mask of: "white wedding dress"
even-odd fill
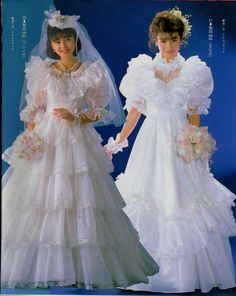
[[[209,96],[214,88],[210,69],[196,55],[186,60],[180,54],[168,63],[159,54],[153,59],[146,55],[142,54],[130,61],[127,73],[120,84],[120,90],[127,99],[126,104],[127,108],[135,107],[146,116],[132,149],[125,172],[118,177],[116,183],[127,205],[125,210],[139,234],[142,243],[160,266],[160,272],[150,278],[149,284],[132,285],[129,289],[138,290],[169,292],[189,292],[199,288],[203,292],[207,292],[214,287],[225,289],[235,286],[235,275],[230,245],[228,240],[229,236],[236,235],[236,226],[231,209],[234,204],[235,195],[217,181],[209,171],[208,164],[204,161],[200,160],[187,163],[176,154],[176,136],[187,126],[187,114],[188,110],[194,111],[200,114],[207,114],[207,109],[210,104]]]
[[[66,108],[73,112],[85,108],[91,100],[101,107],[100,98],[106,99],[106,73],[98,61],[88,64],[84,64],[77,70],[71,73],[63,73],[50,66],[53,61],[48,59],[44,61],[34,56],[27,66],[26,71],[29,93],[27,98],[28,104],[47,111],[37,113],[35,119],[36,123],[35,132],[44,138],[44,149],[42,155],[34,160],[29,161],[18,159],[11,147],[3,154],[15,169],[3,189],[2,199],[2,258],[1,279],[2,287],[40,287],[44,288],[55,285],[64,286],[74,285],[81,288],[91,289],[96,288],[104,289],[115,287],[126,287],[135,283],[148,283],[148,276],[157,273],[159,268],[155,262],[139,242],[138,234],[127,217],[122,210],[125,204],[109,173],[114,169],[101,144],[101,139],[92,124],[81,124],[60,119],[52,115],[52,108]]]

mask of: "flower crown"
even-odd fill
[[[191,15],[183,15],[182,13],[176,5],[174,8],[170,10],[170,13],[181,20],[183,22],[184,26],[183,39],[188,39],[191,34],[191,30],[192,26],[190,22],[189,21],[189,17],[190,19]]]
[[[66,15],[61,15],[60,10],[52,12],[50,11],[44,11],[45,15],[49,18],[48,22],[50,26],[60,28],[58,29],[72,28],[76,28],[76,27],[78,24],[77,20],[81,17],[78,15],[70,15],[72,16]]]

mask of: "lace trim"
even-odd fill
[[[34,283],[30,283],[28,282],[11,284],[3,283],[1,285],[2,288],[25,288],[29,289],[36,288],[43,288],[62,287],[69,287],[73,288],[90,289],[88,290],[97,289],[101,289],[114,288],[114,286],[110,285],[94,284],[90,284],[82,282],[78,282],[74,280],[57,280],[53,281],[49,281],[45,282],[39,281]]]
[[[160,229],[156,230],[155,238],[162,234],[164,228],[172,236],[168,238],[165,237],[164,241],[169,242],[164,245],[157,241],[156,244],[152,244],[148,247],[149,244],[145,245],[151,254],[156,254],[156,257],[169,258],[175,258],[178,256],[182,256],[190,254],[195,254],[206,247],[208,243],[210,233],[216,233],[225,239],[236,235],[236,225],[230,208],[225,206],[226,210],[224,213],[226,219],[222,218],[222,224],[216,218],[211,216],[209,220],[204,218],[204,213],[201,213],[201,209],[195,209],[195,212],[189,212],[177,219],[174,217],[167,218],[157,217],[156,215],[153,225],[160,225]],[[143,211],[147,210],[143,205],[139,205],[139,208]],[[129,207],[135,210],[135,205],[131,203]],[[192,240],[191,236],[196,236],[196,241]],[[214,209],[218,208],[222,209],[222,206],[218,206]],[[140,230],[145,231],[141,226],[140,224]],[[139,231],[139,226],[134,224]],[[143,235],[145,241],[145,233],[144,231]],[[142,234],[140,232],[141,238],[142,242]],[[179,221],[182,217],[183,221]],[[155,245],[159,245],[158,249]]]
[[[149,250],[150,255],[158,262],[160,258],[169,259],[178,259],[180,255],[181,256],[186,256],[193,255],[193,256],[197,255],[202,252],[207,250],[208,246],[208,240],[206,243],[201,246],[196,250],[191,252],[179,253],[173,255],[169,254],[168,255],[164,253],[158,252],[151,250],[151,251]],[[236,233],[231,233],[226,237],[227,239],[232,236],[235,236],[236,234]],[[180,247],[182,246],[178,246],[176,247]]]
[[[137,256],[140,256],[139,250],[137,253],[137,247],[134,252],[133,243],[131,246],[130,240],[121,243],[115,244],[110,240],[106,242],[102,242],[103,244],[99,243],[97,237],[81,237],[76,240],[76,242],[70,242],[46,241],[36,241],[34,244],[30,241],[28,241],[28,236],[26,236],[20,240],[16,242],[12,240],[4,241],[1,246],[7,249],[3,252],[12,252],[19,250],[20,248],[26,250],[30,252],[34,249],[45,248],[61,248],[67,251],[65,252],[70,252],[69,250],[72,249],[71,252],[75,249],[80,249],[81,245],[86,244],[87,247],[91,246],[93,247],[95,246],[102,250],[102,252],[107,252],[111,251],[113,253],[118,253],[122,252],[125,253],[129,252],[131,253],[135,252]],[[131,237],[135,235],[135,239],[138,240],[138,237],[136,233],[130,235]],[[136,230],[131,229],[134,231]]]
[[[49,170],[51,169],[46,166],[48,165],[42,166],[38,169],[36,169],[36,173],[39,174],[43,175],[45,177],[50,177],[54,175],[58,175],[60,174],[62,175],[73,176],[84,173],[99,173],[100,175],[104,175],[104,176],[112,172],[113,172],[113,167],[112,165],[108,165],[110,166],[104,164],[101,169],[101,165],[99,166],[94,165],[93,167],[91,166],[82,166],[71,168],[72,167],[66,168],[61,166],[59,167],[53,168],[53,170],[51,171]]]
[[[150,271],[142,271],[141,266],[140,268],[140,272],[142,272],[143,276],[143,280],[139,279],[135,280],[134,279],[125,281],[126,282],[119,282],[119,280],[113,280],[113,284],[106,284],[106,285],[98,283],[87,283],[79,281],[73,280],[58,280],[42,282],[43,281],[31,282],[16,282],[13,284],[9,284],[6,282],[2,282],[1,284],[1,288],[42,288],[61,287],[65,287],[78,288],[91,290],[96,289],[111,289],[117,287],[128,287],[134,284],[143,283],[148,283],[148,278],[146,277],[154,275],[159,271],[159,268],[153,268],[148,270]]]
[[[99,136],[97,137],[93,137],[93,141],[90,140],[92,139],[87,139],[83,136],[85,135],[80,135],[69,137],[66,140],[63,136],[59,138],[56,138],[56,136],[45,135],[45,142],[49,145],[53,146],[62,145],[66,146],[69,144],[73,145],[74,143],[84,144],[84,142],[91,143],[91,142],[94,144],[101,144],[102,140]]]
[[[24,236],[26,237],[22,237],[19,241],[15,242],[12,240],[7,240],[2,242],[2,247],[6,248],[9,252],[10,250],[14,251],[17,250],[21,248],[28,249],[26,250],[30,251],[36,248],[36,245],[40,245],[42,247],[46,248],[50,248],[59,247],[64,248],[69,246],[71,248],[79,247],[84,244],[89,245],[97,245],[96,240],[96,239],[91,237],[89,238],[82,238],[84,237],[78,238],[76,242],[60,242],[56,240],[52,241],[50,237],[44,237],[44,241],[42,241],[36,242],[33,246],[31,241],[28,241],[28,236]]]
[[[12,284],[4,283],[1,284],[1,288],[25,288],[29,289],[36,288],[50,288],[63,287],[78,288],[90,290],[97,289],[111,289],[117,287],[128,287],[134,284],[143,283],[148,283],[148,279],[145,281],[135,280],[131,280],[121,283],[118,282],[113,284],[107,285],[102,284],[94,283],[93,284],[89,283],[80,282],[72,280],[61,280],[49,281],[45,282],[39,281],[34,283],[28,282]],[[151,276],[157,273],[157,269],[155,271],[144,274],[147,276]]]
[[[75,201],[70,199],[69,200],[65,198],[57,198],[50,202],[48,201],[38,201],[35,199],[35,195],[33,195],[33,199],[30,199],[27,201],[27,205],[20,203],[22,204],[16,203],[12,203],[11,199],[6,200],[6,203],[2,205],[9,209],[16,209],[17,211],[21,211],[23,210],[25,214],[28,211],[36,211],[37,213],[41,213],[49,211],[57,211],[61,210],[62,211],[75,209],[77,212],[82,210],[91,208],[95,211],[97,210],[102,211],[105,209],[111,211],[109,210],[115,209],[113,210],[118,210],[122,209],[125,205],[120,205],[117,199],[117,197],[114,198],[113,202],[105,205],[93,204],[92,202],[88,203],[83,203],[83,205],[77,206],[76,209],[73,205]],[[79,193],[75,192],[74,191],[74,195],[79,195]]]
[[[170,71],[169,74],[165,74],[162,70],[158,69],[155,70],[155,76],[156,78],[161,80],[166,83],[166,84],[175,79],[179,77],[181,68],[177,68],[175,69]]]
[[[56,78],[60,78],[66,75],[67,76],[73,77],[77,77],[81,76],[81,75],[85,69],[87,69],[89,66],[89,64],[85,62],[86,63],[82,63],[80,67],[76,70],[71,72],[65,72],[61,71],[55,67],[56,66],[52,63],[50,66],[50,74],[56,77]]]
[[[196,214],[197,212],[201,211],[200,206],[199,200],[202,200],[202,196],[200,196],[195,198],[196,204],[192,204],[192,207],[188,209],[184,210],[180,209],[179,212],[180,214],[173,215],[169,217],[163,217],[160,213],[160,218],[156,217],[157,220],[161,220],[167,222],[172,221],[176,221],[184,219],[192,219],[192,215]],[[134,194],[129,200],[129,202],[126,201],[128,207],[132,204],[140,204],[144,211],[146,211],[150,210],[152,206],[150,205],[148,201],[153,198],[146,198],[141,195],[137,194]],[[203,201],[207,204],[207,206],[215,208],[215,209],[225,207],[225,208],[230,210],[231,212],[231,206],[235,206],[235,204],[232,197],[232,201],[226,202],[215,202],[203,197]]]

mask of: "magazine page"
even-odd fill
[[[236,116],[236,61],[236,1],[161,1],[153,0],[85,1],[66,0],[2,0],[2,201],[1,294],[14,294],[139,295],[186,294],[233,295],[235,291],[236,241],[235,205],[236,183],[236,140],[235,136]]]

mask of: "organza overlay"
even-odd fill
[[[113,167],[101,144],[102,139],[91,124],[82,124],[77,121],[71,122],[56,118],[52,113],[53,108],[66,108],[72,112],[87,107],[91,99],[101,107],[107,103],[106,71],[99,61],[86,64],[76,72],[68,73],[63,73],[53,68],[51,60],[33,57],[26,67],[27,85],[29,92],[27,99],[27,107],[32,106],[37,110],[43,106],[44,112],[40,112],[34,131],[44,139],[44,147],[41,156],[31,161],[21,159],[12,151],[12,147],[5,151],[5,158],[14,169],[3,190],[2,249],[2,271],[1,278],[2,286],[11,288],[24,287],[75,286],[87,289],[121,287],[126,287],[135,283],[148,282],[147,276],[155,274],[158,270],[158,266],[139,242],[139,238],[130,221],[122,210],[125,204],[110,175]],[[27,120],[27,112],[23,112],[23,119]]]

